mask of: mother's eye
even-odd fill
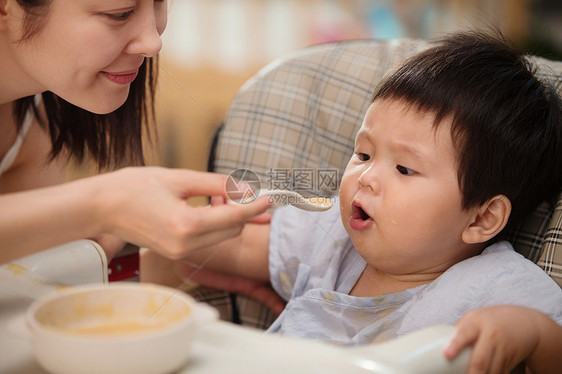
[[[124,21],[128,19],[134,12],[134,10],[130,10],[130,11],[118,13],[113,13],[107,14],[108,17],[113,20],[118,21]]]

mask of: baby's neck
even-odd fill
[[[401,275],[395,276],[382,273],[369,265],[367,265],[349,294],[352,296],[363,297],[370,297],[393,293],[426,284],[431,282],[441,275],[442,273],[421,274],[407,275]]]

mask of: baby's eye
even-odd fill
[[[404,175],[411,175],[416,173],[417,172],[413,170],[405,167],[401,165],[397,165],[396,168],[398,171],[399,172]]]
[[[357,157],[360,161],[366,161],[370,160],[370,155],[363,153],[360,152],[356,153]]]

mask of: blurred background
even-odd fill
[[[433,38],[453,30],[489,27],[500,29],[529,53],[543,55],[552,59],[562,60],[562,1],[558,0],[271,0],[170,0],[168,25],[163,37],[163,49],[161,53],[158,107],[159,148],[153,155],[151,163],[173,167],[181,167],[204,170],[210,139],[215,129],[224,117],[232,99],[242,84],[262,67],[289,52],[315,44],[352,39]]]
[[[562,1],[558,0],[269,0],[169,0],[169,14],[168,25],[163,37],[163,47],[160,57],[160,70],[157,107],[158,143],[149,153],[149,164],[205,170],[209,145],[213,132],[223,119],[234,96],[243,83],[260,69],[277,58],[295,50],[317,44],[351,39],[434,38],[450,31],[469,28],[498,28],[530,54],[538,54],[551,59],[562,60]]]

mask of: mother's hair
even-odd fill
[[[123,165],[144,165],[144,160],[142,138],[144,133],[149,136],[149,124],[155,120],[154,111],[154,100],[157,77],[157,65],[158,57],[146,58],[139,70],[137,78],[131,83],[130,92],[124,104],[114,112],[107,114],[95,114],[69,103],[51,92],[44,92],[42,96],[47,118],[40,117],[33,95],[16,100],[14,110],[18,131],[22,127],[26,113],[31,110],[44,128],[48,129],[52,145],[51,159],[57,157],[64,150],[77,161],[82,161],[87,154],[96,161],[98,168],[111,168]],[[52,0],[16,0],[25,12],[22,28],[22,36],[18,43],[25,43],[40,31],[48,15]]]

